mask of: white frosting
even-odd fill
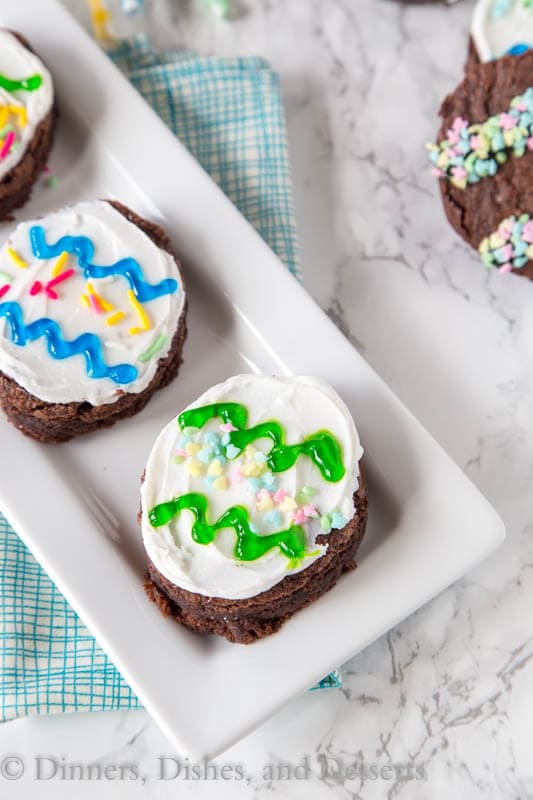
[[[15,114],[10,114],[9,123],[13,125],[16,135],[16,144],[4,158],[0,160],[0,181],[19,162],[32,139],[39,124],[49,113],[53,103],[54,95],[52,77],[40,59],[30,51],[10,32],[0,29],[0,73],[11,80],[22,80],[37,74],[43,78],[39,88],[33,91],[17,91],[10,93],[0,87],[0,106],[24,106],[28,122],[24,125],[20,125],[20,117]]]
[[[15,301],[21,305],[25,324],[47,317],[58,323],[65,338],[69,341],[86,332],[100,336],[104,360],[108,366],[125,363],[138,369],[137,379],[121,386],[108,377],[96,378],[88,376],[84,355],[79,354],[59,361],[50,357],[44,336],[23,346],[13,344],[7,319],[0,318],[0,369],[34,396],[53,403],[86,402],[96,405],[117,401],[117,392],[139,393],[147,387],[156,372],[158,361],[168,353],[184,306],[185,297],[175,260],[170,254],[156,246],[148,236],[105,201],[79,202],[42,218],[22,223],[11,234],[0,251],[0,287],[7,282],[12,286],[0,302]],[[156,284],[166,278],[176,279],[178,291],[141,303],[152,325],[149,330],[130,335],[129,330],[140,326],[139,316],[128,297],[129,283],[123,275],[90,280],[95,292],[114,307],[112,311],[97,313],[82,302],[82,295],[87,293],[87,281],[75,255],[69,255],[64,269],[75,268],[75,274],[55,287],[59,299],[49,299],[43,290],[32,297],[30,289],[36,280],[44,284],[50,280],[57,258],[39,260],[33,254],[29,233],[33,225],[40,225],[45,229],[46,241],[51,246],[64,235],[87,236],[94,244],[93,264],[108,265],[130,256],[138,261],[147,283]],[[166,337],[164,347],[147,362],[138,359],[160,335]],[[126,314],[119,323],[109,327],[106,321],[117,310]],[[26,269],[18,267],[8,252],[9,247],[29,265]]]
[[[209,486],[204,464],[201,475],[193,476],[188,469],[189,460],[178,464],[173,456],[183,443],[181,430],[175,418],[161,432],[149,457],[142,489],[142,533],[147,554],[158,570],[172,583],[182,588],[202,595],[236,599],[251,597],[269,589],[289,574],[300,572],[326,552],[326,547],[315,544],[316,535],[331,531],[321,529],[321,519],[311,517],[302,524],[307,538],[307,552],[315,553],[293,566],[277,546],[255,561],[240,561],[234,557],[235,535],[232,529],[220,530],[211,544],[198,544],[190,533],[195,516],[188,510],[181,511],[166,526],[152,527],[147,513],[155,506],[191,492],[207,495],[209,503],[207,519],[211,524],[229,508],[236,505],[246,506],[250,513],[250,520],[260,534],[273,533],[288,528],[294,512],[281,511],[281,524],[273,525],[268,521],[267,512],[259,510],[247,478],[235,484],[232,480],[236,469],[241,469],[246,462],[246,453],[227,461],[223,474],[229,478],[229,488],[221,491]],[[336,509],[344,517],[345,525],[355,514],[353,495],[358,485],[359,463],[363,452],[353,420],[343,401],[329,385],[314,377],[277,378],[264,375],[239,375],[211,388],[188,408],[194,408],[218,402],[240,403],[248,409],[248,427],[275,419],[285,428],[285,444],[294,444],[319,431],[328,430],[341,445],[345,474],[339,482],[327,482],[310,458],[301,454],[291,469],[273,474],[278,487],[294,498],[307,486],[315,487],[316,493],[309,502],[316,505],[320,517]],[[212,419],[200,431],[201,438],[209,431],[221,433],[221,419]],[[253,441],[253,446],[267,455],[273,445],[269,439]]]
[[[471,34],[481,61],[486,62],[503,56],[514,46],[518,44],[526,44],[533,48],[533,8],[527,8],[522,0],[509,0],[509,6],[505,11],[503,7],[500,14],[497,10],[498,6],[495,0],[478,0],[472,19]]]

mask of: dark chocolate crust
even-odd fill
[[[160,360],[152,381],[142,392],[136,394],[118,390],[116,402],[94,406],[87,402],[59,403],[48,403],[29,393],[12,379],[0,372],[0,404],[9,421],[22,432],[42,442],[58,443],[98,429],[111,426],[121,419],[136,414],[143,409],[154,392],[170,383],[177,374],[182,358],[182,351],[187,332],[186,323],[187,300],[186,301],[168,354]],[[130,221],[146,233],[157,246],[173,255],[179,271],[179,262],[172,249],[168,236],[161,227],[142,218],[117,201],[107,201]]]
[[[24,205],[28,200],[31,194],[33,186],[45,167],[52,146],[57,114],[55,102],[49,113],[40,123],[22,158],[4,177],[0,182],[0,221],[8,219],[12,211]],[[10,31],[29,51],[35,52],[27,40],[18,32]]]
[[[523,157],[517,158],[511,156],[506,163],[500,166],[495,176],[486,178],[475,184],[469,185],[463,190],[440,178],[440,186],[445,211],[449,222],[461,237],[476,249],[484,238],[494,232],[502,221],[510,215],[519,215],[526,212],[533,216],[533,151],[528,151]],[[446,138],[446,132],[456,117],[461,116],[471,124],[485,121],[488,117],[507,110],[512,99],[533,85],[533,50],[518,56],[508,56],[486,63],[480,63],[472,43],[464,79],[452,93],[446,97],[440,109],[441,123],[438,139]],[[517,274],[533,279],[533,262],[529,261],[523,268],[512,270]]]
[[[196,632],[217,634],[234,643],[249,644],[277,631],[288,618],[332,588],[344,572],[352,570],[356,567],[355,556],[365,533],[368,511],[367,488],[363,469],[361,469],[360,484],[354,496],[356,514],[345,527],[317,537],[317,542],[328,545],[327,552],[303,571],[287,577],[268,590],[250,598],[239,600],[232,600],[216,597],[208,597],[182,589],[169,582],[150,561],[145,588],[148,597],[157,604],[165,616],[173,616],[179,623]]]

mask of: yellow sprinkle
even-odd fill
[[[108,326],[112,326],[116,324],[125,316],[124,312],[120,311],[117,311],[111,315],[107,318],[106,319],[106,323]]]
[[[89,299],[87,296],[88,295],[83,294],[81,297],[82,302],[88,307],[90,308],[91,306]]]
[[[191,460],[186,462],[186,466],[187,470],[191,475],[195,477],[199,477],[202,473],[203,469],[203,465],[199,461],[195,460]]]
[[[8,123],[10,114],[18,115],[20,127],[25,127],[27,124],[27,114],[24,106],[5,105],[0,107],[0,128],[2,128]]]
[[[207,472],[208,476],[218,476],[222,475],[223,471],[222,465],[219,460],[216,459],[210,463]]]
[[[201,449],[199,445],[193,442],[188,442],[185,446],[185,452],[189,455],[195,455]]]
[[[26,269],[28,265],[13,248],[9,247],[7,251],[12,260],[21,268]]]
[[[224,476],[222,476],[218,478],[213,482],[213,486],[216,490],[220,490],[223,491],[227,490],[229,485],[228,482],[227,478]]]
[[[149,318],[144,309],[138,301],[134,294],[133,290],[128,290],[128,297],[131,304],[137,313],[140,319],[142,327],[138,327],[130,328],[128,332],[132,335],[145,331],[150,330],[151,326]]]
[[[278,508],[282,511],[293,511],[297,508],[297,504],[293,497],[287,496],[282,502]]]
[[[247,477],[258,477],[261,472],[261,465],[255,462],[251,462],[244,464],[241,468],[241,473]]]
[[[273,509],[274,505],[273,501],[271,497],[268,493],[264,493],[258,502],[257,507],[259,511],[268,511]]]
[[[103,298],[103,297],[96,292],[91,282],[87,282],[87,289],[90,295],[92,295],[99,303],[104,311],[110,311],[114,310],[114,306]]]
[[[68,252],[63,251],[57,260],[53,268],[52,273],[52,277],[57,277],[62,271],[68,258]]]

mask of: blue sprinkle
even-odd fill
[[[192,441],[191,437],[186,435],[182,435],[179,440],[178,443],[178,448],[181,449],[185,449],[186,445]]]
[[[266,488],[270,490],[277,488],[277,481],[272,472],[267,472],[262,476],[262,480]]]
[[[262,487],[262,480],[258,478],[254,477],[248,479],[247,484],[248,488],[253,495],[257,494]]]
[[[258,463],[264,463],[267,461],[267,457],[262,451],[258,451],[254,456],[254,460]]]
[[[282,522],[282,518],[280,512],[276,510],[272,510],[265,515],[265,520],[270,524],[276,528],[280,526]]]
[[[206,448],[201,450],[198,454],[198,458],[201,462],[205,464],[209,463],[212,459],[212,450]]]
[[[523,43],[519,43],[514,45],[506,51],[506,55],[520,55],[526,52],[530,49],[529,45]]]
[[[334,529],[339,529],[343,528],[346,524],[346,520],[342,513],[338,511],[333,511],[330,518],[331,520],[331,527]]]
[[[226,448],[226,457],[231,460],[232,459],[236,457],[240,454],[241,450],[232,444],[228,444]]]

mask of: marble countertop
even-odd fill
[[[100,797],[205,798],[353,798],[524,798],[533,796],[532,717],[528,704],[533,693],[533,626],[529,618],[533,575],[533,282],[487,271],[445,223],[435,183],[427,168],[424,143],[435,135],[438,103],[461,77],[472,1],[464,0],[448,8],[438,4],[405,6],[392,0],[241,0],[238,20],[226,24],[201,10],[201,0],[152,0],[147,22],[158,47],[185,47],[209,54],[261,54],[280,72],[285,99],[306,286],[330,316],[496,507],[508,527],[508,540],[493,557],[345,665],[343,690],[306,694],[222,757],[221,763],[243,764],[249,777],[242,781],[184,780],[184,772],[175,780],[77,782],[44,780],[31,786],[31,797]],[[0,728],[0,752],[14,752],[29,760],[50,753],[67,760],[138,764],[142,774],[157,776],[160,756],[173,756],[170,746],[145,712],[120,712],[20,720]],[[282,761],[301,766],[302,779],[270,780],[264,766]],[[25,781],[2,786],[2,796],[29,798],[30,787]],[[68,0],[67,5],[86,23],[82,0]],[[413,767],[372,776],[388,764]],[[367,770],[345,771],[355,760]]]

